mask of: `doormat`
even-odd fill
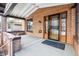
[[[41,43],[54,47],[64,50],[65,48],[65,44],[61,43],[48,40],[46,40]]]

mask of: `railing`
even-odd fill
[[[7,34],[8,33],[3,33],[3,39],[4,43],[0,48],[0,49],[5,57],[5,55],[12,56],[13,56],[13,44],[12,39],[14,38],[10,38]]]
[[[6,49],[4,49],[9,42],[7,42],[1,46],[0,49],[2,53],[3,57],[4,56],[6,55],[5,50]]]
[[[9,56],[14,56],[14,53],[19,50],[21,49],[21,39],[20,41],[21,37],[13,35],[13,34],[8,33],[4,32],[3,35],[3,44],[0,48],[1,51],[2,49],[3,54]],[[18,43],[18,44],[17,45],[17,43]]]

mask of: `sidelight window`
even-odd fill
[[[64,34],[65,36],[66,26],[66,14],[61,14],[61,18],[62,26],[61,24],[62,28],[61,31],[63,32],[61,32],[63,36]]]

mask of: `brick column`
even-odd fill
[[[3,17],[2,15],[2,31],[5,32],[6,30],[6,29],[7,17]]]
[[[74,41],[74,45],[77,55],[79,55],[79,3],[77,3],[76,6],[76,21],[75,26],[76,24],[75,28],[76,38]]]
[[[79,44],[79,2],[76,7],[76,30],[77,40]]]
[[[1,26],[2,27],[1,30],[2,28],[1,35],[1,45],[3,45],[3,32],[7,31],[6,30],[6,22],[7,18],[3,16],[1,18],[2,23]]]

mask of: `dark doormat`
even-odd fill
[[[65,44],[53,41],[49,40],[46,40],[41,43],[51,46],[64,50],[65,48]]]

